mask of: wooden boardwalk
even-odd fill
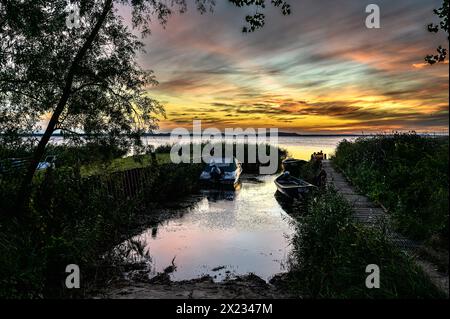
[[[408,254],[414,257],[417,263],[428,275],[434,283],[448,294],[449,288],[449,276],[438,272],[436,266],[427,261],[423,260],[417,256],[422,244],[419,242],[411,240],[393,231],[389,226],[389,217],[382,205],[375,203],[365,196],[360,193],[355,187],[351,185],[345,176],[341,173],[334,169],[329,160],[323,160],[323,168],[327,174],[327,184],[333,187],[350,203],[353,208],[355,220],[370,227],[377,227],[382,224],[386,226],[388,236],[392,243]]]

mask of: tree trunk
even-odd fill
[[[59,121],[59,118],[66,106],[68,99],[70,98],[74,77],[79,66],[85,55],[92,45],[113,5],[113,0],[106,0],[101,14],[94,27],[85,42],[76,55],[72,63],[68,72],[63,92],[53,113],[43,136],[39,142],[37,147],[33,154],[33,156],[21,185],[21,191],[18,197],[17,204],[18,214],[24,213],[28,204],[31,194],[31,190],[32,180],[38,165],[45,151],[45,149]]]

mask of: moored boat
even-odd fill
[[[288,171],[292,174],[296,176],[298,176],[300,173],[304,165],[307,164],[307,161],[302,160],[293,158],[288,158],[282,161],[282,167],[283,171]]]
[[[293,198],[301,198],[315,190],[317,187],[301,179],[294,177],[287,171],[275,179],[275,183],[279,192],[288,197]]]
[[[200,181],[205,184],[209,184],[212,185],[216,184],[223,185],[229,185],[234,186],[238,184],[242,170],[241,163],[235,158],[213,158],[210,162],[205,168],[202,172],[200,176]]]

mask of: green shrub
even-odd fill
[[[392,136],[378,136],[358,139],[354,142],[343,141],[338,145],[333,162],[351,178],[353,183],[373,199],[378,200],[389,209],[398,228],[402,232],[414,238],[425,239],[437,233],[448,239],[448,196],[449,192],[448,183],[448,161],[449,141],[448,137],[426,137],[411,133],[413,134],[396,134]]]
[[[146,177],[145,182],[133,197],[126,194],[123,173],[99,175],[83,179],[78,169],[66,168],[48,170],[34,179],[32,197],[30,203],[30,214],[20,220],[14,219],[14,196],[18,189],[12,177],[3,176],[0,180],[1,200],[0,205],[2,212],[0,216],[0,298],[80,297],[86,292],[82,289],[70,290],[64,289],[65,267],[73,263],[79,265],[83,275],[83,288],[87,289],[96,282],[107,278],[110,264],[104,257],[105,253],[130,236],[133,231],[141,226],[140,216],[153,213],[151,209],[156,203],[186,195],[196,189],[201,166],[188,164],[165,164],[152,166],[140,169]]]
[[[299,223],[297,235],[293,239],[294,250],[291,271],[289,275],[291,288],[300,295],[312,298],[430,298],[443,297],[442,293],[431,284],[429,280],[410,258],[391,245],[382,230],[377,228],[369,228],[356,223],[352,218],[352,210],[348,203],[334,190],[328,190],[309,203],[303,216],[297,218]],[[368,289],[365,285],[365,280],[368,275],[365,270],[368,264],[377,264],[380,269],[380,289]]]

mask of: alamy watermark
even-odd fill
[[[370,4],[366,6],[366,13],[370,14],[366,17],[365,24],[368,29],[377,29],[381,28],[381,26],[380,7],[376,4]]]
[[[203,131],[200,120],[193,121],[192,133],[188,130],[184,128],[177,128],[171,131],[170,142],[172,146],[170,153],[170,158],[173,163],[208,163],[219,158],[231,162],[235,157],[240,163],[260,164],[259,169],[259,174],[275,174],[279,166],[278,141],[278,128],[272,128],[268,129],[264,128],[252,129],[254,128],[226,128],[223,132],[216,128],[207,128]]]
[[[79,28],[80,26],[80,10],[77,4],[76,3],[72,4],[73,3],[69,3],[66,8],[65,10],[68,14],[66,18],[66,24],[67,28],[71,29],[74,28]]]
[[[71,289],[77,288],[76,289],[80,288],[80,270],[78,265],[74,264],[70,264],[66,266],[65,272],[70,274],[66,277],[65,283],[66,287],[66,288]]]
[[[370,264],[366,266],[366,273],[370,273],[369,274],[366,278],[365,284],[368,289],[379,288],[380,288],[380,270],[378,265],[374,264]]]

